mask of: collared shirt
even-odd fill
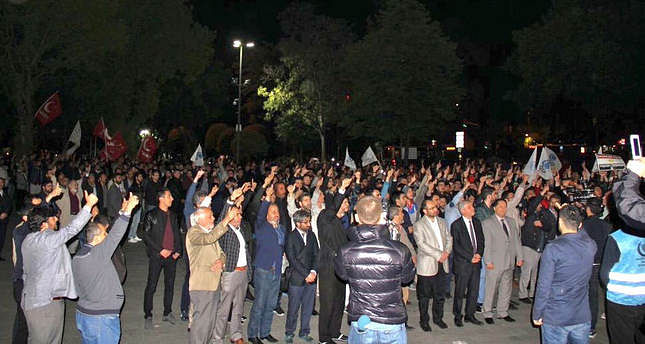
[[[471,238],[471,242],[474,242],[476,245],[477,240],[472,219],[468,219],[462,216],[463,219],[466,225],[466,228],[470,238]],[[478,248],[474,247],[472,248],[475,250]]]
[[[299,229],[297,229],[303,239],[304,244],[306,247],[307,243],[307,232],[303,231]]]
[[[432,218],[431,219],[429,216],[427,217],[431,227],[434,234],[437,239],[438,245],[438,247],[442,252],[444,248],[443,246],[443,242],[439,226],[436,217]]]
[[[497,219],[501,226],[503,230],[505,226],[506,227],[506,231],[505,232],[508,237],[511,234],[508,232],[510,229],[505,219],[506,218],[500,218],[499,216],[495,215],[494,215],[496,219]]]
[[[229,224],[229,228],[231,228],[235,234],[238,240],[239,244],[239,252],[238,259],[236,265],[236,267],[242,267],[247,266],[246,251],[246,245],[245,240],[243,236],[239,227],[235,227]]]

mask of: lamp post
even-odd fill
[[[241,133],[242,129],[241,120],[241,103],[242,83],[243,85],[242,77],[243,53],[244,47],[250,48],[254,47],[254,43],[252,42],[243,43],[241,40],[236,40],[232,43],[235,48],[239,48],[239,63],[238,88],[238,95],[237,104],[238,108],[237,115],[237,121],[235,129],[236,135],[236,164],[239,164],[240,148]]]

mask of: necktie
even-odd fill
[[[504,219],[499,220],[501,221],[504,232],[505,232],[507,237],[509,236],[508,228],[507,227],[505,223]]]
[[[303,241],[306,247],[307,242],[306,239],[306,233],[301,233],[303,240]]]
[[[468,220],[469,229],[471,242],[473,248],[473,252],[476,252],[477,250],[477,246],[476,239],[472,224],[472,220]]]

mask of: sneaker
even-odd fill
[[[601,319],[606,320],[606,315],[604,311],[600,316]]]
[[[168,314],[163,316],[162,321],[167,322],[168,322],[173,325],[176,323],[176,319],[174,315],[171,313]]]
[[[182,311],[180,317],[181,320],[184,321],[188,321],[189,319],[188,312]]]
[[[336,338],[333,339],[339,341],[344,341],[344,342],[348,341],[348,336],[344,335],[345,334],[341,334]]]
[[[285,343],[293,343],[294,339],[294,335],[292,334],[287,334],[289,335],[285,335]]]
[[[153,325],[151,316],[147,318],[145,318],[144,324],[144,328],[145,330],[149,330],[152,329]]]
[[[592,329],[591,331],[590,329],[589,338],[593,339],[597,334],[597,331],[594,329]]]
[[[299,336],[300,339],[305,342],[310,343],[314,341],[314,338],[309,335],[305,335],[307,336]]]
[[[416,285],[413,283],[408,286],[408,287],[410,291],[416,291]]]
[[[240,323],[241,321],[241,324],[245,324],[244,323],[247,319],[247,317],[243,315],[241,317]]]
[[[274,314],[275,314],[281,317],[285,315],[285,313],[281,307],[279,306],[273,310]]]
[[[138,241],[136,237],[132,237],[134,238],[131,238],[127,241],[130,243],[135,244],[133,243],[138,243]]]

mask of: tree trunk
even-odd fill
[[[35,111],[32,98],[32,93],[28,92],[24,92],[24,93],[14,98],[19,100],[16,105],[17,106],[18,120],[18,132],[14,139],[14,144],[17,156],[29,154],[33,151],[34,145],[34,111]]]
[[[327,161],[326,154],[326,147],[325,136],[323,132],[321,131],[319,131],[320,140],[321,146],[321,162],[325,162]]]

